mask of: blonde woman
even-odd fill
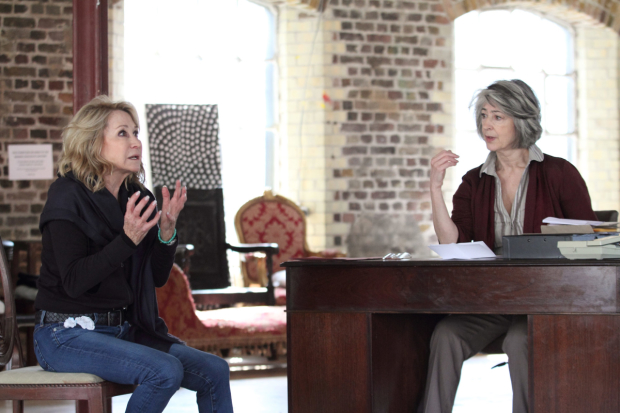
[[[63,132],[63,153],[59,163],[59,178],[51,185],[40,221],[42,236],[42,266],[35,306],[37,310],[34,340],[36,355],[41,366],[47,371],[91,373],[113,382],[138,385],[127,406],[127,412],[161,412],[180,386],[196,391],[199,412],[232,413],[228,364],[222,359],[186,346],[178,339],[170,335],[163,320],[158,317],[155,288],[166,284],[172,265],[177,241],[175,224],[187,198],[187,193],[178,180],[173,196],[165,187],[162,192],[163,204],[158,211],[153,194],[143,187],[142,145],[138,137],[139,127],[136,109],[128,102],[114,102],[100,95],[82,108]]]

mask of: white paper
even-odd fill
[[[489,258],[495,258],[496,256],[492,250],[482,241],[474,242],[465,243],[430,245],[429,248],[445,259],[466,259]]]
[[[8,154],[9,180],[46,180],[54,178],[53,167],[52,144],[15,144],[8,146]]]
[[[598,221],[577,220],[571,219],[563,219],[552,217],[548,217],[543,219],[543,223],[551,225],[586,225],[597,226],[617,224],[617,223]]]

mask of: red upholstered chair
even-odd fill
[[[328,257],[345,256],[334,249],[317,252],[311,251],[306,241],[306,221],[304,212],[292,201],[282,196],[273,194],[271,190],[266,190],[263,196],[252,199],[242,206],[237,213],[235,219],[235,227],[240,243],[277,243],[279,247],[279,253],[274,255],[272,268],[274,284],[277,284],[278,272],[285,270],[279,264],[292,258],[316,256]],[[241,267],[246,286],[253,284],[266,285],[266,275],[265,260],[259,259],[249,253],[242,257]],[[286,295],[285,288],[275,286],[276,304],[281,305],[285,304]]]
[[[203,311],[197,311],[187,278],[180,268],[175,263],[173,267],[167,284],[161,288],[157,289],[157,295],[159,314],[166,322],[170,333],[185,341],[189,346],[205,351],[221,355],[225,355],[229,349],[240,348],[247,354],[260,354],[275,357],[274,353],[286,348],[286,317],[283,306],[261,306],[235,307]]]

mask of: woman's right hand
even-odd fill
[[[124,225],[123,229],[126,235],[137,245],[141,242],[151,228],[156,225],[161,215],[161,211],[157,213],[155,217],[149,221],[148,220],[156,206],[157,205],[155,200],[149,203],[150,198],[146,195],[136,206],[136,202],[140,194],[139,190],[128,199],[126,211],[124,219]],[[147,205],[149,204],[147,208],[141,216],[141,212]]]
[[[431,166],[430,181],[431,189],[440,189],[442,186],[445,177],[446,171],[449,167],[455,166],[458,162],[459,156],[455,154],[449,150],[442,150],[436,155],[431,159]]]

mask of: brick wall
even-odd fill
[[[280,93],[282,103],[280,154],[278,170],[285,171],[283,175],[289,177],[281,182],[278,191],[309,210],[308,223],[308,242],[312,249],[324,249],[327,237],[326,233],[329,223],[329,214],[326,209],[329,195],[326,190],[329,157],[326,153],[328,142],[327,131],[331,126],[332,113],[326,109],[323,98],[330,69],[326,67],[324,49],[331,47],[325,38],[324,21],[319,21],[317,14],[300,12],[296,9],[286,8],[279,12],[279,35]]]
[[[405,223],[417,222],[424,240],[434,241],[427,188],[428,163],[435,147],[451,146],[452,102],[452,27],[444,8],[455,5],[449,1],[329,0],[324,14],[320,18],[314,2],[310,10],[280,6],[279,23],[282,117],[280,169],[286,177],[280,185],[280,192],[309,208],[309,240],[312,248],[337,247],[346,250],[350,228],[363,215],[393,216]],[[60,149],[60,132],[72,114],[71,53],[71,0],[35,1],[0,0],[0,71],[0,235],[13,239],[38,238],[37,222],[50,181],[7,181],[7,145],[15,143],[54,143],[56,158]],[[555,5],[539,4],[533,6],[577,26],[577,42],[589,35],[595,43],[588,42],[588,48],[607,49],[607,57],[586,55],[584,42],[581,47],[580,63],[590,75],[580,80],[580,102],[591,105],[588,113],[580,106],[581,155],[579,165],[591,188],[596,208],[618,208],[618,183],[619,179],[617,101],[618,86],[617,41],[609,46],[611,31],[602,39],[594,39],[602,29],[590,26],[587,33],[582,26],[591,14],[559,3]],[[112,60],[111,94],[122,98],[122,1],[110,1],[110,48]],[[607,18],[601,25],[615,23]]]
[[[310,208],[309,222],[312,248],[334,247],[347,250],[349,233],[359,235],[358,222],[381,222],[380,217],[388,216],[411,227],[410,235],[419,236],[412,221],[417,224],[425,242],[436,242],[431,219],[428,189],[429,161],[437,147],[452,147],[452,23],[443,7],[453,7],[455,3],[447,1],[407,1],[329,0],[325,14],[283,8],[281,16],[281,60],[283,99],[284,137],[289,140],[289,178],[282,187],[283,194]],[[619,209],[619,154],[617,34],[604,27],[611,21],[592,18],[592,10],[581,12],[582,5],[524,3],[520,5],[564,21],[576,28],[579,81],[579,168],[587,179],[595,209]],[[310,48],[321,51],[324,58],[307,62]],[[445,198],[449,202],[455,189],[450,187],[448,178],[445,186]],[[313,195],[321,187],[325,188],[324,209],[320,204],[322,199]],[[312,41],[316,29],[318,41]],[[302,117],[300,107],[307,108]]]
[[[417,222],[424,237],[430,240],[435,236],[432,232],[428,188],[429,161],[432,154],[431,145],[438,141],[445,141],[451,125],[451,26],[438,1],[408,1],[331,0],[318,28],[320,37],[313,47],[322,49],[323,57],[322,73],[313,61],[311,77],[304,79],[306,71],[301,67],[285,74],[287,85],[302,85],[305,94],[295,96],[312,113],[315,129],[309,119],[289,118],[287,136],[292,139],[291,129],[303,129],[300,146],[306,160],[309,148],[313,156],[324,156],[325,162],[311,162],[312,168],[297,170],[290,177],[289,182],[300,180],[302,187],[296,191],[293,184],[289,184],[290,196],[305,205],[308,201],[305,191],[325,188],[325,213],[314,220],[309,215],[309,223],[315,233],[326,235],[311,247],[335,247],[346,249],[351,225],[362,215],[404,215],[412,217],[408,222]],[[319,23],[318,14],[288,12],[288,36],[299,36],[296,29],[303,18],[310,33]],[[324,133],[324,149],[313,147],[319,140],[308,139],[306,130]],[[288,91],[287,109],[295,109],[295,99]],[[418,231],[412,225],[411,237]],[[309,33],[305,36],[309,41],[314,37]]]
[[[5,239],[22,240],[39,238],[38,224],[39,216],[46,199],[47,189],[52,181],[8,181],[7,147],[11,144],[53,143],[55,162],[61,149],[61,131],[72,116],[72,0],[34,1],[0,0],[1,33],[0,38],[0,68],[2,75],[0,83],[0,235]]]
[[[618,51],[620,43],[618,34],[607,28],[587,26],[579,26],[576,31],[576,50],[577,54],[579,126],[579,161],[578,166],[588,185],[595,210],[620,209],[620,123],[619,112],[620,92]]]

